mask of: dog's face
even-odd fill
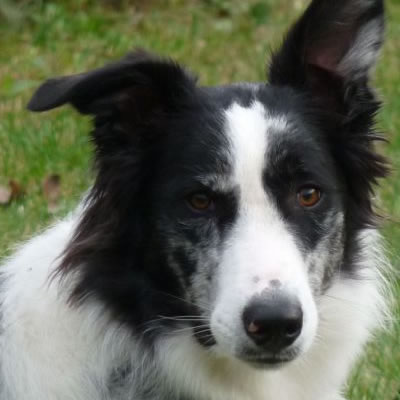
[[[168,267],[181,286],[184,299],[194,305],[193,318],[197,338],[205,345],[213,346],[213,350],[257,363],[273,363],[291,359],[309,347],[315,334],[318,320],[314,296],[322,292],[342,260],[344,212],[343,182],[321,131],[313,117],[304,115],[303,99],[291,90],[260,85],[227,87],[218,91],[203,89],[202,102],[209,105],[188,118],[183,118],[166,127],[171,134],[159,143],[162,148],[150,183],[148,196],[151,230],[156,238],[153,249],[162,248]]]
[[[280,51],[274,55],[270,69],[270,84],[243,84],[214,88],[199,88],[192,77],[176,64],[137,52],[114,64],[90,73],[48,81],[38,90],[29,107],[40,112],[70,101],[80,112],[95,115],[94,139],[96,147],[98,175],[76,234],[66,251],[61,268],[66,273],[73,269],[79,272],[80,280],[72,296],[77,300],[94,294],[138,335],[151,343],[166,335],[191,335],[204,347],[219,355],[238,358],[257,366],[281,364],[303,354],[312,344],[318,329],[318,299],[334,280],[357,276],[358,233],[372,223],[371,187],[385,172],[384,161],[372,150],[372,143],[377,137],[373,130],[373,117],[379,105],[368,87],[368,77],[382,39],[383,9],[381,1],[336,1],[315,0],[290,32]]]

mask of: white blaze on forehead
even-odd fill
[[[239,192],[239,207],[237,220],[226,243],[226,249],[220,271],[230,269],[222,277],[222,281],[232,280],[227,286],[234,286],[233,279],[242,288],[252,281],[252,277],[256,276],[260,278],[259,290],[263,289],[269,280],[278,280],[287,281],[293,273],[292,268],[299,264],[300,255],[294,241],[273,201],[265,190],[263,182],[263,172],[266,166],[266,160],[270,137],[275,134],[280,134],[287,126],[286,120],[281,116],[270,116],[260,102],[255,101],[247,108],[234,103],[226,112],[226,131],[231,144],[231,153],[233,168],[233,181]],[[255,289],[253,284],[251,290]]]
[[[240,187],[242,206],[250,201],[254,206],[254,202],[261,203],[265,203],[265,195],[262,183],[262,175],[265,165],[265,158],[268,146],[268,139],[270,135],[277,131],[282,131],[287,127],[287,123],[283,117],[269,115],[262,104],[255,100],[250,107],[244,107],[234,103],[226,112],[226,126],[228,137],[232,146],[232,154],[234,169],[234,181]]]
[[[307,277],[307,269],[301,253],[291,232],[272,199],[265,189],[263,182],[263,172],[268,166],[267,161],[272,135],[283,134],[287,128],[288,123],[284,116],[271,116],[259,102],[255,101],[247,108],[234,103],[226,112],[226,131],[231,147],[230,152],[233,168],[232,181],[240,193],[238,216],[226,240],[217,273],[216,298],[210,325],[219,347],[223,352],[236,353],[246,343],[251,346],[243,327],[242,316],[243,311],[252,298],[271,288],[270,281],[280,281],[282,290],[288,295],[297,298],[302,306],[304,317],[303,333],[298,341],[302,343],[304,348],[309,344],[316,327],[317,315]]]

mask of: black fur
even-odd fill
[[[315,118],[315,122],[324,133],[326,143],[329,147],[340,173],[339,177],[343,184],[343,197],[346,213],[346,255],[342,266],[345,271],[353,272],[354,262],[359,252],[359,244],[352,240],[360,229],[377,224],[378,218],[372,203],[375,185],[379,179],[385,177],[389,171],[387,160],[374,149],[374,142],[385,140],[374,129],[375,121],[374,117],[381,106],[369,84],[369,76],[372,63],[365,64],[356,56],[344,71],[339,66],[353,45],[361,29],[371,21],[377,21],[378,31],[370,32],[374,40],[373,47],[377,55],[383,41],[384,25],[384,5],[382,0],[371,2],[361,2],[320,0],[312,2],[304,15],[290,30],[280,50],[273,55],[269,70],[270,82],[275,85],[292,87],[303,93],[311,103],[310,108],[305,112]],[[355,49],[361,53],[372,49]]]

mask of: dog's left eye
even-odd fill
[[[298,191],[297,196],[298,203],[303,207],[309,208],[315,205],[320,201],[321,197],[321,191],[318,189],[314,187],[304,187]]]
[[[210,210],[213,206],[214,204],[212,198],[208,194],[199,192],[201,193],[195,193],[190,195],[187,199],[187,201],[189,205],[192,209],[196,211],[203,212]]]

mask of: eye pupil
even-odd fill
[[[316,188],[310,187],[309,187],[301,189],[298,193],[298,201],[301,206],[306,207],[311,207],[317,204],[319,201],[321,197],[321,191]]]

